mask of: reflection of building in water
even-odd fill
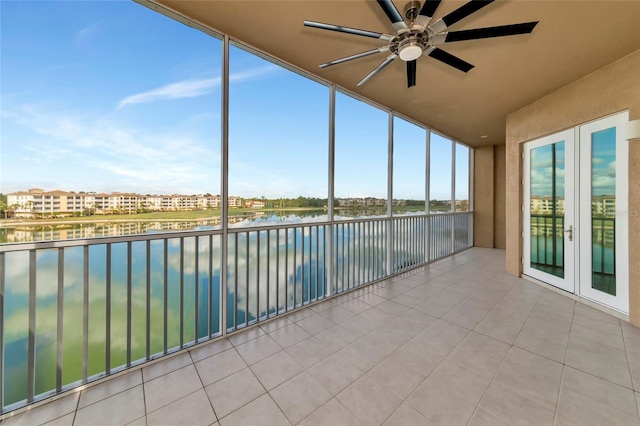
[[[615,195],[603,195],[599,196],[592,196],[592,214],[596,215],[613,216],[615,215],[616,203]]]
[[[68,192],[58,190],[45,192],[41,189],[35,188],[27,191],[15,192],[7,195],[7,203],[15,212],[16,217],[95,214],[122,213],[134,213],[142,211],[181,211],[215,209],[220,208],[220,195],[201,195],[145,195],[115,192],[108,194],[104,193]],[[236,196],[228,196],[229,208],[239,208],[243,206],[243,198]]]
[[[86,239],[90,238],[142,234],[150,232],[191,230],[206,226],[213,227],[220,225],[220,217],[195,221],[155,221],[151,222],[141,221],[131,222],[87,223],[45,225],[23,226],[6,229],[6,242],[29,242],[74,239]]]
[[[536,214],[552,214],[554,206],[553,197],[551,196],[542,196],[532,195],[530,202],[530,209],[531,213]],[[556,197],[555,201],[556,215],[564,215],[565,207],[564,197]]]

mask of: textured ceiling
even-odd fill
[[[384,53],[363,58],[324,69],[317,68],[319,64],[385,45],[380,40],[304,27],[303,20],[311,20],[393,34],[390,22],[376,2],[361,0],[284,1],[152,0],[186,17],[230,36],[416,120],[472,146],[480,146],[504,143],[506,115],[640,48],[640,0],[611,1],[551,0],[525,0],[497,1],[452,26],[451,31],[532,21],[540,21],[532,34],[451,43],[440,47],[476,66],[467,75],[430,57],[419,57],[417,67],[417,85],[407,89],[405,64],[398,59],[361,88],[355,85],[386,57]],[[433,19],[439,18],[464,4],[460,1],[443,0]],[[402,12],[407,1],[394,0],[396,7]]]

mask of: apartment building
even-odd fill
[[[142,195],[134,193],[128,193],[114,192],[109,194],[103,193],[70,192],[58,190],[48,191],[38,188],[33,188],[26,191],[20,191],[7,194],[7,204],[15,212],[15,216],[21,218],[29,218],[39,216],[123,213],[131,214],[140,211],[183,211],[205,209],[216,209],[220,207],[220,195],[185,195],[181,194],[165,195]],[[243,208],[243,198],[237,196],[229,196],[229,207],[236,208]]]

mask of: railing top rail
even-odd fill
[[[74,247],[131,242],[161,240],[188,237],[194,237],[212,235],[222,235],[222,229],[210,229],[207,230],[169,231],[156,233],[98,237],[76,239],[26,242],[0,244],[0,253],[19,251]],[[393,216],[387,216],[345,219],[337,219],[332,223],[339,224],[362,223],[394,221],[410,218],[421,218],[453,216],[472,214],[472,210],[462,212],[450,212]],[[237,233],[265,231],[283,229],[294,229],[306,227],[325,226],[331,225],[331,221],[318,221],[320,222],[280,223],[270,225],[242,227],[229,227],[228,232],[233,234]]]

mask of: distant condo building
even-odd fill
[[[53,191],[46,191],[36,188],[7,194],[7,205],[14,210],[16,217],[26,217],[54,215],[134,213],[142,211],[180,211],[214,209],[220,208],[220,195],[184,195],[180,194],[168,195],[143,195],[132,193],[113,192],[109,194],[105,193]],[[243,198],[236,196],[228,196],[228,203],[230,208],[243,208]]]

